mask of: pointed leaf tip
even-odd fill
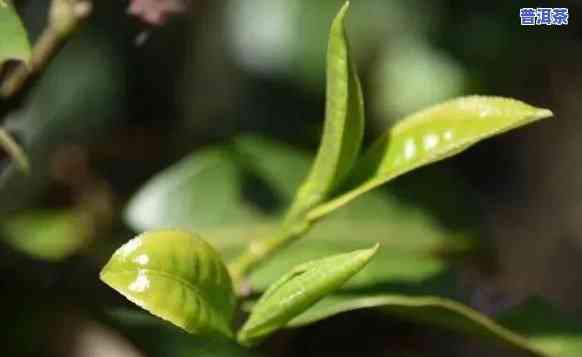
[[[343,183],[350,173],[359,154],[364,132],[364,101],[360,82],[355,64],[351,57],[349,42],[344,24],[344,20],[350,3],[346,2],[339,11],[332,23],[329,35],[326,63],[326,95],[325,118],[323,133],[318,151],[310,172],[297,193],[295,200],[288,214],[287,221],[293,224],[303,219],[307,211],[324,201],[335,189]]]
[[[254,307],[251,315],[238,334],[238,339],[241,344],[248,345],[256,344],[306,310],[322,298],[340,287],[350,278],[365,267],[377,251],[379,247],[378,242],[374,247],[333,256],[304,263],[294,268],[269,287]]]
[[[501,97],[472,95],[453,99],[417,112],[399,121],[374,143],[352,171],[358,175],[351,182],[353,188],[330,201],[315,208],[308,213],[308,219],[316,220],[344,205],[362,194],[414,169],[439,161],[459,153],[483,140],[554,115],[550,110],[536,107],[515,99]]]

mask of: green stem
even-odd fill
[[[31,59],[29,64],[21,64],[8,73],[4,81],[0,86],[0,98],[8,98],[13,96],[22,89],[30,77],[44,69],[48,63],[54,56],[62,46],[67,38],[78,29],[79,25],[88,17],[91,11],[91,2],[88,0],[53,0],[49,12],[48,21],[48,25],[43,31],[33,47]]]
[[[18,168],[24,173],[27,174],[30,170],[30,165],[28,159],[26,155],[22,149],[18,144],[6,130],[0,127],[0,145],[7,153],[12,160],[16,163]]]
[[[286,220],[279,230],[274,235],[267,239],[259,240],[248,245],[246,251],[242,254],[228,266],[232,278],[236,289],[240,292],[244,290],[246,276],[264,262],[281,250],[307,233],[311,227],[313,222],[303,220],[298,223],[292,223]]]

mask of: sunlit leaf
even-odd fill
[[[0,0],[0,66],[7,60],[13,59],[28,62],[30,58],[31,49],[26,31],[18,15],[9,1],[5,0]]]
[[[482,337],[507,344],[525,352],[532,356],[543,356],[566,357],[567,355],[552,354],[534,341],[530,339],[525,335],[513,330],[462,304],[453,300],[434,296],[415,296],[383,294],[381,295],[333,295],[323,299],[304,313],[300,315],[289,323],[289,327],[299,327],[344,312],[367,308],[377,308],[390,314],[409,320],[434,325],[473,336]]]
[[[296,199],[289,213],[291,222],[297,216],[301,216],[308,210],[319,203],[346,178],[358,155],[363,136],[364,124],[364,115],[363,98],[360,84],[353,61],[350,57],[350,50],[344,24],[344,20],[349,6],[346,2],[333,22],[330,30],[327,57],[327,79],[325,121],[322,140],[312,168],[306,180],[298,191]]]
[[[251,206],[242,204],[239,172],[235,163],[224,150],[203,150],[187,157],[150,179],[131,200],[126,209],[125,216],[130,226],[139,231],[144,230],[182,227],[201,232],[209,228],[240,224],[248,220],[254,221],[257,214]]]
[[[75,253],[87,243],[88,234],[87,227],[79,215],[71,211],[66,210],[62,211],[34,211],[5,217],[0,224],[0,231],[1,239],[11,246],[30,255],[47,260],[61,260]]]
[[[133,239],[117,250],[101,273],[101,279],[131,301],[155,315],[167,320],[193,334],[220,334],[228,336],[232,335],[231,326],[235,305],[235,298],[230,277],[220,257],[210,245],[198,237],[186,232],[174,230],[170,231],[155,231],[142,234]]]
[[[416,168],[444,159],[462,151],[484,139],[533,122],[553,115],[549,110],[537,108],[516,100],[498,97],[470,96],[455,99],[429,108],[414,114],[400,121],[376,142],[355,169],[359,185],[353,189],[328,202],[313,209],[308,215],[310,219],[317,219],[342,206],[362,194]]]
[[[379,246],[377,245],[371,249],[361,250],[312,261],[297,266],[270,286],[254,307],[248,320],[239,332],[238,337],[239,342],[248,345],[257,343],[271,333],[282,327],[294,317],[301,313],[323,297],[335,290],[351,277],[363,268],[376,252]]]

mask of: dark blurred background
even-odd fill
[[[98,271],[114,249],[135,234],[120,219],[120,212],[127,200],[148,178],[192,151],[245,134],[263,135],[314,153],[320,135],[325,97],[325,54],[329,24],[342,2],[338,0],[212,0],[191,0],[187,13],[174,16],[164,26],[150,26],[126,14],[127,1],[95,1],[90,22],[69,41],[43,74],[17,97],[1,104],[4,122],[21,141],[32,159],[33,174],[25,178],[3,163],[0,210],[6,225],[0,245],[0,340],[0,356],[128,357],[157,356],[230,355],[209,350],[193,352],[182,334],[170,328],[119,327],[102,313],[104,306],[120,303],[119,297],[98,281]],[[574,315],[582,306],[582,159],[578,157],[582,149],[582,24],[576,16],[582,12],[582,1],[564,1],[353,0],[348,30],[365,91],[367,118],[366,138],[368,142],[404,115],[451,97],[470,94],[502,95],[554,110],[555,118],[487,141],[437,166],[454,173],[448,185],[421,182],[427,192],[467,187],[471,194],[461,197],[462,206],[448,205],[447,217],[464,216],[464,204],[478,209],[477,221],[494,261],[485,267],[459,267],[458,278],[474,307],[486,312],[537,294]],[[277,335],[264,349],[264,355],[286,356],[345,355],[465,355],[469,352],[491,355],[493,347],[425,327],[366,312],[337,317],[301,331]],[[520,27],[520,7],[569,7],[570,25]],[[43,252],[42,256],[27,254],[27,244],[9,239],[9,235],[34,236],[44,217],[63,213],[53,241],[46,233],[34,248]],[[18,1],[19,10],[33,38],[43,29],[48,1]],[[89,239],[63,238],[70,229],[65,216],[72,206],[84,213],[87,232],[68,235]],[[423,191],[413,199],[423,201]]]

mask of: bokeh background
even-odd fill
[[[173,17],[165,26],[149,26],[126,14],[126,1],[97,0],[89,23],[69,41],[43,74],[16,98],[0,103],[4,123],[20,139],[32,161],[32,176],[22,177],[3,159],[0,192],[0,312],[0,356],[122,357],[161,356],[227,356],[229,352],[205,347],[172,328],[130,313],[112,318],[107,309],[125,302],[98,280],[98,271],[116,247],[136,234],[123,221],[121,212],[130,197],[147,179],[191,152],[247,134],[263,136],[314,154],[321,131],[325,97],[325,52],[329,25],[342,1],[333,0],[191,0],[187,13]],[[457,287],[468,304],[484,312],[493,314],[532,295],[539,295],[576,317],[581,317],[582,281],[582,130],[582,22],[577,22],[582,2],[544,1],[543,6],[569,7],[571,24],[561,27],[520,27],[519,8],[543,5],[536,1],[384,0],[353,0],[349,22],[349,35],[365,92],[368,142],[406,114],[451,97],[470,94],[500,95],[517,98],[554,111],[556,118],[487,141],[454,158],[399,180],[395,194],[408,204],[422,206],[444,224],[470,226],[479,234],[484,256],[455,266]],[[500,353],[496,347],[435,329],[368,312],[339,316],[299,331],[278,333],[260,352],[272,356],[360,355],[457,356]],[[18,1],[19,10],[33,39],[43,29],[48,1]],[[84,217],[81,227],[70,223],[72,212]],[[251,190],[249,200],[260,200],[259,194]]]

